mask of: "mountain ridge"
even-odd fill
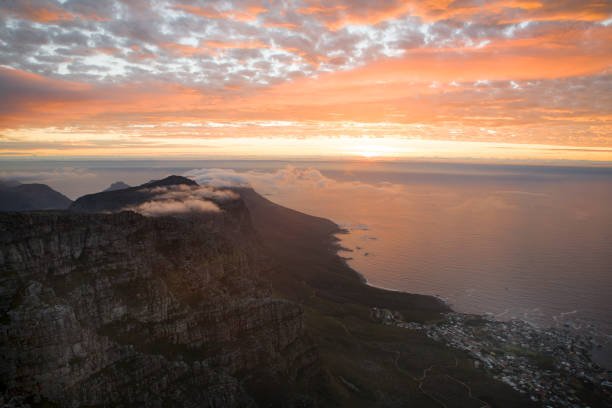
[[[116,181],[118,182],[113,182],[109,187],[102,191],[105,192],[126,189],[132,187],[122,181]]]
[[[152,180],[141,185],[118,190],[106,190],[101,192],[89,194],[79,197],[70,205],[69,209],[73,211],[86,212],[97,212],[106,211],[113,212],[120,211],[134,205],[140,204],[154,198],[158,194],[152,189],[175,186],[184,186],[197,187],[198,185],[195,181],[181,176],[172,175],[160,180]]]
[[[0,211],[20,211],[43,210],[66,209],[71,205],[72,201],[67,197],[53,189],[47,185],[38,183],[25,184],[17,183],[0,183]]]

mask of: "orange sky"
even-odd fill
[[[50,155],[127,156],[171,154],[299,156],[336,155],[516,158],[552,158],[612,161],[612,4],[604,1],[491,1],[484,8],[471,1],[304,1],[281,4],[274,1],[155,1],[153,6],[137,1],[97,2],[27,0],[0,4],[0,156]]]

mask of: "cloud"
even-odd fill
[[[0,93],[5,96],[0,103],[0,115],[5,115],[12,112],[18,112],[28,105],[37,104],[44,104],[48,101],[55,101],[60,100],[68,102],[70,101],[81,102],[87,98],[85,91],[91,88],[85,84],[80,84],[54,80],[37,75],[22,71],[0,67]]]
[[[514,212],[524,200],[549,200],[548,196],[539,193],[515,189],[512,179],[513,170],[507,169],[503,175],[488,173],[475,174],[471,167],[412,167],[403,172],[393,165],[388,168],[393,171],[369,172],[367,166],[357,163],[346,163],[325,171],[310,167],[301,168],[289,166],[272,171],[249,170],[240,172],[230,169],[204,169],[192,170],[186,174],[200,183],[211,182],[215,185],[238,186],[250,185],[254,190],[281,205],[309,214],[329,218],[340,225],[367,231],[364,222],[386,217],[392,211],[395,215],[394,219],[410,219],[421,214],[430,214],[437,211],[444,215],[462,211],[478,211],[489,214],[493,209]],[[475,184],[489,185],[491,180],[508,185],[508,190],[499,192],[483,189],[473,194],[453,187],[469,180],[475,181],[474,177],[488,182]],[[380,181],[393,177],[397,182]],[[375,239],[367,235],[364,239]]]
[[[187,111],[202,107],[202,96],[176,85],[162,84],[148,85],[128,84],[118,84],[103,86],[94,85],[82,82],[76,82],[54,79],[18,70],[0,67],[0,93],[4,94],[0,102],[0,117],[3,127],[22,127],[28,124],[35,127],[52,125],[56,127],[101,124],[111,125],[119,123],[126,124],[131,121],[129,117],[136,117],[142,120],[143,116],[160,115],[160,112],[170,108],[170,104],[174,105],[172,111],[183,109]]]
[[[594,1],[572,1],[543,4],[531,1],[458,2],[384,0],[376,2],[339,0],[305,1],[271,6],[267,3],[235,0],[226,2],[170,1],[148,8],[141,2],[102,2],[26,0],[20,2],[0,2],[0,12],[5,12],[4,25],[0,30],[0,64],[49,77],[107,83],[154,82],[170,82],[197,89],[206,93],[221,91],[229,84],[236,84],[248,72],[248,80],[240,84],[240,93],[290,80],[297,74],[313,78],[322,73],[355,68],[379,60],[404,56],[406,50],[440,51],[448,48],[467,49],[509,38],[538,39],[533,28],[546,27],[573,49],[593,45],[589,33],[605,27],[600,23],[610,17],[612,6]],[[272,69],[257,69],[259,63],[271,63]],[[246,49],[263,51],[249,54],[232,52]],[[566,35],[570,27],[574,34]]]
[[[359,219],[345,219],[346,211],[341,207],[346,204],[346,197],[353,197],[352,203],[358,208],[361,203],[368,203],[367,207],[363,207],[364,212],[373,210],[368,206],[375,202],[381,208],[388,204],[389,200],[397,199],[399,194],[406,192],[402,186],[387,184],[374,185],[357,181],[340,181],[324,175],[320,170],[313,168],[299,168],[289,165],[283,168],[272,171],[252,170],[239,172],[231,169],[195,169],[184,174],[202,184],[210,183],[210,185],[231,187],[250,186],[257,192],[286,207],[317,216],[326,216],[341,224],[359,222]]]
[[[191,199],[211,199],[219,202],[223,202],[238,199],[239,197],[237,194],[229,190],[216,189],[212,184],[197,186],[180,185],[157,187],[147,190],[156,195],[155,200],[168,200],[185,201]]]
[[[487,1],[391,0],[300,0],[293,2],[168,0],[151,7],[142,1],[25,0],[0,2],[0,128],[22,130],[21,141],[42,141],[31,136],[33,129],[63,128],[84,129],[114,142],[119,134],[134,144],[149,137],[183,138],[197,144],[201,138],[261,135],[248,129],[196,130],[181,134],[172,129],[135,131],[129,126],[184,122],[299,121],[302,129],[295,137],[309,137],[322,134],[338,122],[356,122],[436,125],[431,137],[452,139],[447,128],[481,125],[507,128],[494,139],[506,142],[511,134],[520,135],[512,142],[590,145],[610,145],[610,79],[612,30],[609,24],[612,2],[570,0],[566,1],[500,0]],[[534,108],[565,109],[567,114],[546,115]],[[323,123],[324,131],[311,127],[307,120]],[[410,129],[399,129],[397,135],[412,135]],[[65,140],[56,137],[51,143],[63,144]],[[286,128],[277,132],[283,136],[291,132]],[[9,145],[4,153],[19,151]]]
[[[421,212],[442,211],[454,211],[476,205],[483,211],[488,211],[488,207],[506,210],[515,210],[527,202],[545,204],[553,198],[549,191],[538,191],[536,184],[528,184],[528,180],[536,181],[544,179],[550,180],[555,175],[528,173],[520,166],[488,168],[459,165],[417,165],[405,167],[385,164],[376,165],[374,172],[364,163],[342,163],[336,164],[322,164],[323,168],[286,166],[272,171],[253,170],[241,171],[230,169],[194,169],[185,174],[201,184],[210,183],[215,186],[250,186],[259,193],[284,206],[311,214],[328,217],[350,229],[369,230],[363,221],[384,213],[389,208],[404,208],[396,216],[410,218]],[[482,189],[473,195],[452,187],[467,182],[482,185],[495,185],[504,189]],[[351,206],[351,212],[355,218],[346,219],[346,204]]]
[[[355,181],[341,181],[325,176],[320,170],[311,167],[303,168],[288,165],[283,168],[273,171],[264,171],[252,170],[240,172],[230,169],[195,169],[185,173],[184,176],[191,178],[199,184],[218,188],[229,187],[251,187],[261,194],[265,194],[293,196],[296,192],[300,196],[334,192],[342,195],[348,191],[360,191],[374,194],[383,192],[394,194],[405,189],[400,185],[386,183],[372,184]]]
[[[158,216],[174,214],[194,213],[201,212],[221,212],[220,208],[214,203],[210,201],[194,199],[188,199],[184,201],[170,200],[148,201],[136,207],[131,207],[128,209],[134,211],[146,216]]]
[[[222,190],[216,189],[210,186],[197,186],[177,185],[175,186],[167,186],[148,189],[148,192],[154,195],[153,199],[140,205],[125,208],[125,210],[129,210],[137,212],[147,216],[156,216],[174,214],[206,212],[222,212],[218,204],[224,202],[234,200],[240,198],[237,194],[228,190]]]
[[[505,195],[503,194],[510,195],[518,195],[532,197],[545,197],[547,198],[551,196],[549,195],[551,194],[526,191],[514,190],[506,190],[502,191],[496,191],[493,193]]]
[[[237,171],[222,169],[214,169],[194,169],[184,174],[184,176],[192,179],[198,183],[198,184],[215,187],[243,187],[250,186],[248,175],[253,173],[242,174],[235,172]]]
[[[200,17],[216,19],[228,19],[243,22],[249,22],[256,21],[258,15],[267,11],[267,9],[256,6],[248,6],[243,9],[238,9],[232,8],[220,11],[213,7],[208,6],[200,7],[178,3],[174,7],[178,10],[183,10]]]
[[[10,15],[39,23],[47,23],[63,21],[71,21],[75,19],[75,15],[63,9],[55,3],[48,1],[19,0],[21,1],[9,1],[3,2],[3,11]]]
[[[59,168],[52,171],[8,171],[6,170],[0,171],[0,179],[8,180],[12,180],[24,183],[57,181],[66,179],[83,178],[92,178],[96,175],[86,169],[69,167],[62,167],[64,168]]]
[[[237,172],[235,170],[221,169],[202,169],[192,170],[184,174],[187,177],[191,178],[200,184],[218,187],[252,187],[259,191],[267,193],[299,189],[324,188],[335,181],[326,177],[318,170],[312,168],[300,169],[290,165],[287,166],[272,173],[268,172],[255,171]]]

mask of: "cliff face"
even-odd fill
[[[130,212],[109,214],[49,213],[0,213],[0,379],[5,402],[25,395],[30,403],[50,402],[63,406],[169,406],[240,407],[292,402],[309,403],[309,398],[292,393],[296,384],[313,379],[318,370],[317,357],[313,344],[304,331],[302,310],[298,305],[271,297],[270,289],[259,277],[266,263],[257,255],[259,251],[248,213],[241,199],[224,204],[223,212],[173,217],[146,217]]]

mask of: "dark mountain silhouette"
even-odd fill
[[[103,191],[105,192],[126,189],[132,187],[122,181],[118,181],[113,183],[108,187],[108,188]]]
[[[150,188],[168,186],[177,185],[198,186],[198,183],[188,178],[182,176],[172,175],[160,180],[152,180],[139,187],[148,187]]]
[[[99,193],[91,194],[83,196],[74,201],[70,207],[70,210],[82,212],[114,212],[143,203],[152,199],[157,193],[153,191],[156,187],[166,187],[174,185],[198,186],[194,180],[179,176],[170,176],[160,180],[153,180],[142,185],[119,190],[104,191]]]
[[[67,197],[44,184],[17,184],[8,182],[4,182],[0,184],[0,211],[19,211],[36,210],[65,209],[69,207],[72,201]]]

